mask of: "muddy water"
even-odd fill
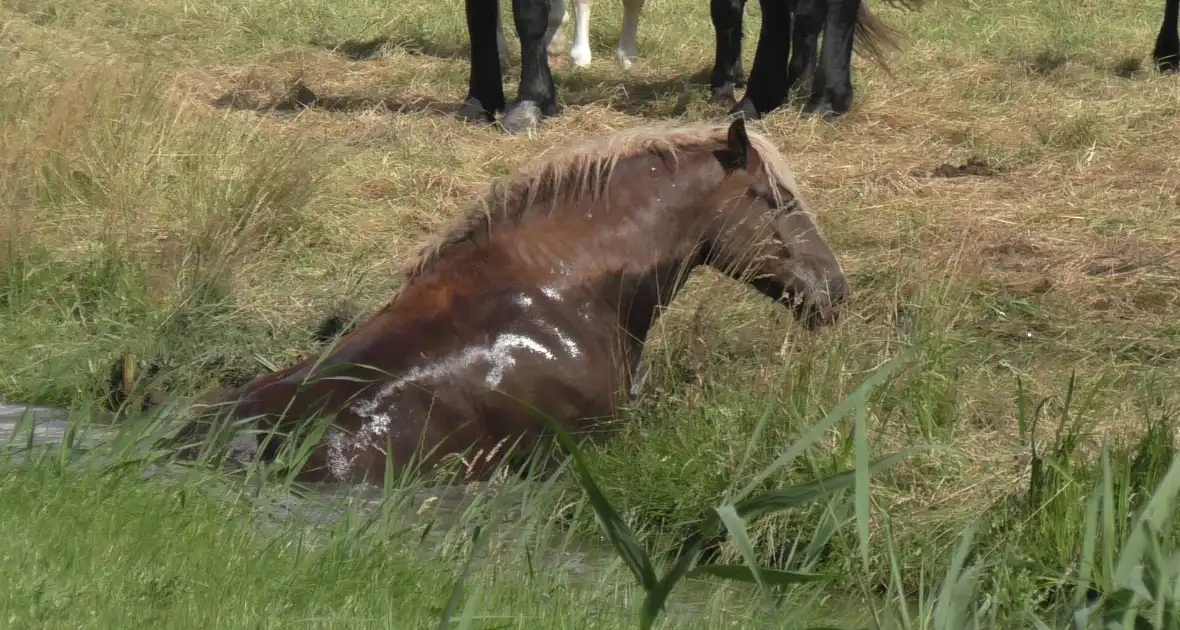
[[[400,498],[392,506],[384,505],[380,489],[369,487],[348,487],[331,484],[304,486],[299,492],[262,491],[253,497],[259,510],[273,517],[276,528],[293,522],[306,525],[312,530],[323,529],[347,516],[370,516],[384,507],[392,515],[390,527],[412,532],[415,537],[421,536],[423,554],[442,554],[459,562],[469,551],[473,506],[482,502],[485,507],[495,491],[477,484],[424,488]],[[500,534],[492,544],[500,555],[520,557],[527,547],[531,563],[545,562],[578,583],[586,584],[593,588],[630,581],[630,575],[607,545],[563,538],[559,533],[524,532],[510,522],[497,528]],[[33,445],[51,445],[62,442],[67,437],[67,413],[57,409],[0,403],[0,449],[20,450],[30,444],[30,424]],[[698,616],[700,608],[715,590],[704,584],[681,583],[676,603],[671,604],[667,612],[670,617],[685,619]],[[98,425],[88,425],[86,430],[75,436],[75,445],[84,447],[99,443],[114,436],[114,429]],[[19,458],[8,463],[19,465]],[[485,549],[481,556],[493,553]]]
[[[65,419],[67,415],[58,410],[45,407],[25,406],[0,403],[0,443],[7,443],[23,417],[26,423],[30,421],[35,422],[34,435],[34,443],[54,443],[62,441],[65,436],[67,425]],[[27,433],[22,432],[22,442],[27,439]]]

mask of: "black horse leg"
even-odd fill
[[[813,82],[818,54],[819,35],[822,31],[826,12],[825,0],[800,0],[794,16],[791,53],[787,82],[789,87],[800,86],[804,89],[810,89],[809,83]]]
[[[762,26],[746,92],[742,100],[731,110],[731,114],[738,114],[755,119],[777,108],[785,101],[789,88],[787,67],[789,60],[791,41],[791,20],[797,5],[796,0],[759,0],[762,11]]]
[[[459,117],[471,121],[494,123],[496,112],[504,109],[506,101],[503,90],[496,38],[496,27],[499,11],[498,0],[465,0],[465,7],[470,47],[469,91],[465,103],[459,111]]]
[[[513,0],[514,23],[521,43],[521,56],[522,60],[521,79],[517,98],[504,117],[503,126],[508,133],[516,133],[534,126],[542,119],[556,114],[556,87],[548,63],[547,53],[544,41],[549,19],[550,3],[565,0]]]
[[[1153,57],[1159,72],[1180,72],[1180,37],[1178,21],[1180,17],[1180,0],[1165,0],[1165,9],[1163,22],[1153,50]]]
[[[742,27],[744,8],[747,0],[710,0],[710,12],[716,38],[715,59],[711,80],[713,102],[718,103],[732,104],[736,101],[735,89],[744,84],[744,74],[741,61],[742,49]]]
[[[862,0],[829,0],[823,30],[823,42],[810,100],[804,108],[805,113],[818,113],[827,121],[849,112],[853,97],[851,81],[851,63],[854,29]]]

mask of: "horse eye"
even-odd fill
[[[758,185],[752,185],[748,191],[750,197],[761,200],[768,205],[771,210],[779,210],[780,205],[778,200],[765,187]]]

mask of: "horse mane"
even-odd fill
[[[711,123],[678,126],[656,123],[597,137],[569,148],[546,151],[514,173],[494,182],[486,196],[472,205],[453,222],[450,227],[421,249],[417,257],[405,270],[406,286],[430,270],[448,250],[464,243],[485,241],[495,224],[517,225],[535,210],[534,201],[549,197],[549,212],[556,208],[570,209],[585,208],[608,190],[611,177],[619,161],[645,154],[651,154],[675,161],[678,153],[685,151],[716,150],[727,145],[728,125]],[[753,149],[760,157],[765,176],[776,185],[771,188],[777,198],[780,189],[786,189],[799,201],[801,210],[807,211],[792,171],[785,158],[770,140],[761,134],[747,129],[747,136]]]

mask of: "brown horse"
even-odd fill
[[[410,266],[405,283],[387,305],[361,322],[322,355],[216,395],[198,405],[222,407],[214,423],[204,420],[188,425],[188,436],[203,435],[212,425],[253,419],[258,429],[282,436],[309,419],[333,419],[296,477],[303,481],[378,482],[387,468],[427,470],[449,456],[461,458],[464,479],[487,479],[514,442],[537,444],[547,425],[526,403],[548,414],[572,433],[599,433],[629,386],[647,336],[662,307],[671,303],[693,267],[708,264],[791,306],[809,328],[834,322],[850,291],[838,260],[820,235],[785,162],[772,143],[737,120],[728,126],[652,127],[619,133],[543,160],[502,182]],[[276,449],[266,448],[260,456],[274,458]]]

